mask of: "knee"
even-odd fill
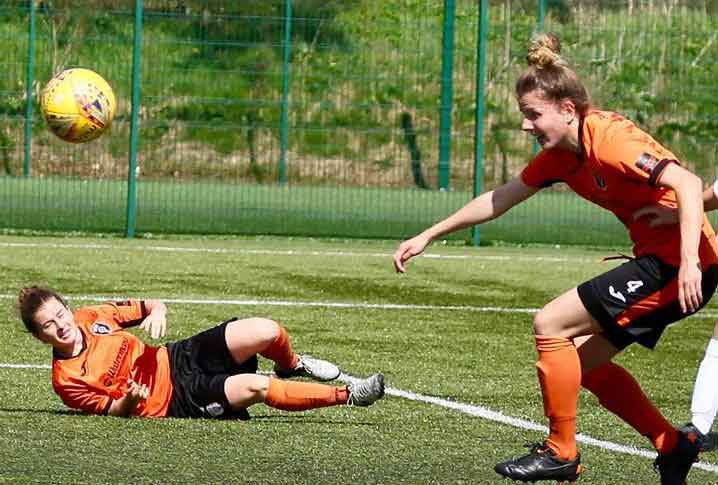
[[[280,325],[276,322],[270,319],[256,317],[251,319],[252,321],[252,332],[256,339],[262,344],[269,345],[277,339],[280,335]]]
[[[224,388],[226,399],[233,408],[245,408],[251,405],[264,401],[267,395],[269,384],[269,379],[265,376],[250,374],[239,374],[226,379]]]
[[[251,374],[247,374],[246,390],[254,396],[263,396],[267,393],[269,385],[269,380],[266,376]]]
[[[543,335],[545,336],[553,334],[555,329],[553,328],[552,321],[553,320],[550,316],[548,311],[544,307],[535,314],[533,321],[533,330],[535,335]]]

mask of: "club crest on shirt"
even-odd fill
[[[643,153],[636,162],[636,166],[645,172],[650,176],[656,168],[660,161],[654,156],[648,153]]]
[[[605,181],[601,175],[597,173],[593,173],[594,180],[598,188],[605,191],[607,186]]]
[[[107,335],[111,333],[112,332],[111,328],[108,324],[101,322],[95,322],[91,327],[91,332],[96,335]]]

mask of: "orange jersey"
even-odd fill
[[[580,196],[614,213],[627,228],[634,245],[633,252],[636,257],[651,254],[668,264],[680,266],[681,235],[679,225],[666,225],[650,228],[646,217],[633,221],[633,213],[644,206],[655,205],[677,208],[677,201],[675,191],[658,185],[663,169],[670,163],[678,163],[676,156],[631,122],[618,114],[604,111],[591,111],[584,119],[579,131],[582,155],[560,148],[553,148],[540,152],[523,171],[521,177],[526,185],[538,188],[546,187],[555,182],[565,182]],[[699,250],[699,257],[704,266],[718,263],[718,247],[712,227],[704,215]]]
[[[128,379],[147,385],[150,391],[148,399],[140,402],[132,414],[138,416],[157,417],[166,415],[173,389],[167,347],[154,347],[146,345],[137,337],[123,328],[139,324],[148,314],[142,301],[131,300],[77,309],[74,313],[75,321],[83,335],[84,345],[80,354],[71,358],[54,357],[52,375],[53,388],[67,406],[94,414],[105,414],[113,401],[125,396]]]

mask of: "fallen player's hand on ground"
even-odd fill
[[[139,326],[140,328],[144,330],[154,339],[160,338],[164,336],[166,332],[166,313],[156,310],[148,315]]]
[[[146,400],[149,396],[149,388],[147,385],[133,381],[134,380],[128,380],[128,390],[126,396],[127,399],[134,403],[138,403],[143,400]]]

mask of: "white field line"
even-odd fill
[[[306,307],[332,308],[365,309],[412,310],[437,310],[483,312],[516,313],[535,313],[538,309],[530,308],[514,308],[492,307],[426,305],[410,304],[383,304],[338,302],[304,301],[268,300],[254,299],[185,299],[153,297],[165,303],[199,305],[254,306]],[[71,301],[81,301],[98,302],[115,301],[126,299],[127,295],[120,297],[116,296],[111,297],[96,295],[62,295]],[[16,299],[18,295],[6,294],[0,294],[0,299]]]
[[[330,308],[363,309],[402,310],[449,311],[459,311],[483,313],[510,313],[532,314],[537,312],[539,308],[524,308],[459,305],[434,305],[400,304],[387,303],[385,304],[341,302],[311,301],[266,300],[256,299],[181,299],[175,298],[153,297],[166,303],[198,305],[254,306],[303,307]],[[69,301],[83,301],[96,302],[115,301],[127,298],[127,295],[110,297],[97,295],[74,295],[70,296],[64,295]],[[718,313],[703,311],[691,317],[698,316],[704,318],[718,318]],[[6,294],[0,294],[0,299],[16,299],[18,295]]]
[[[525,419],[512,417],[496,411],[483,407],[420,394],[409,391],[388,387],[385,394],[413,401],[425,403],[450,409],[472,416],[521,429],[548,433],[548,427]],[[618,453],[643,457],[651,459],[655,458],[656,453],[648,450],[597,439],[584,434],[577,434],[577,441],[592,446]],[[0,368],[21,369],[42,369],[49,370],[52,366],[45,364],[20,364],[0,363]],[[718,465],[699,461],[692,466],[711,472],[718,473]],[[355,381],[356,377],[343,373],[339,377],[340,381],[348,383]]]
[[[451,409],[473,416],[521,429],[539,431],[548,433],[548,427],[524,419],[512,417],[496,411],[483,407],[415,393],[398,389],[387,388],[386,393],[390,395]],[[614,452],[653,459],[657,454],[653,451],[632,447],[594,438],[581,433],[576,436],[578,442]],[[704,462],[698,462],[693,465],[694,467],[713,472],[718,474],[718,465]]]
[[[135,246],[125,246],[106,244],[52,243],[20,243],[0,242],[0,248],[30,248],[53,249],[74,249],[85,250],[89,249],[102,250],[135,251],[173,252],[182,253],[201,253],[255,255],[313,256],[326,257],[365,257],[386,258],[389,262],[394,253],[335,251],[274,250],[227,248],[197,248],[147,245]],[[600,262],[600,258],[593,259],[578,257],[574,258],[562,257],[540,257],[513,255],[509,256],[468,254],[448,255],[432,253],[425,253],[420,256],[427,259],[470,260],[505,261],[580,262]]]

